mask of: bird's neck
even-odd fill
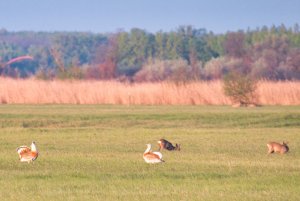
[[[151,146],[148,146],[144,153],[148,153],[151,149]]]
[[[37,148],[33,143],[31,146],[31,151],[34,152],[38,152]]]

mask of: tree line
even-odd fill
[[[122,30],[111,33],[65,32],[11,32],[4,29],[0,29],[0,76],[20,77],[24,78],[33,76],[43,79],[115,79],[140,82],[149,81],[173,80],[177,81],[221,79],[230,72],[235,72],[257,78],[273,80],[300,80],[300,29],[298,23],[291,27],[286,27],[282,25],[269,27],[265,26],[254,30],[249,29],[221,34],[215,34],[202,28],[198,29],[191,26],[181,26],[173,31],[165,32],[161,31],[154,33],[147,32],[146,30],[135,28],[127,32]]]

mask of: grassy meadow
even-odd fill
[[[295,201],[300,199],[300,106],[271,106],[252,108],[234,108],[227,106],[123,106],[101,105],[0,105],[0,200],[54,200],[58,201],[75,200],[130,200],[134,201],[147,200],[231,200],[265,200],[280,201],[284,200]],[[163,137],[174,143],[180,143],[182,148],[181,152],[172,152],[162,151],[165,163],[152,165],[144,162],[142,156],[147,143],[151,143],[154,151],[158,149],[157,140]],[[32,140],[36,141],[40,154],[34,164],[19,163],[16,148],[21,145],[30,145]],[[290,151],[287,155],[267,155],[266,143],[271,140],[278,141],[289,141]]]

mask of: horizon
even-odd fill
[[[204,29],[208,32],[212,32],[216,34],[222,34],[233,31],[248,30],[254,30],[258,28],[284,25],[287,27],[292,27],[300,22],[300,16],[297,9],[300,7],[300,2],[295,0],[291,0],[287,2],[283,2],[279,0],[266,0],[262,2],[257,0],[249,2],[238,2],[238,0],[220,1],[215,0],[208,2],[200,0],[175,1],[167,0],[163,2],[156,0],[150,2],[135,0],[131,0],[126,2],[118,0],[113,0],[109,2],[103,1],[89,0],[88,3],[82,0],[74,2],[70,0],[45,2],[40,2],[36,0],[26,1],[21,1],[13,0],[9,2],[0,2],[0,7],[4,8],[0,14],[0,19],[4,19],[0,24],[0,29],[4,29],[10,32],[20,32],[24,31],[41,32],[78,32],[101,33],[109,33],[116,32],[120,30],[129,31],[134,28],[138,28],[151,33],[155,33],[161,31],[166,32],[173,31],[182,26],[191,26],[197,29]]]
[[[114,31],[108,32],[98,32],[79,30],[80,31],[64,30],[15,30],[9,30],[4,27],[0,27],[0,33],[3,31],[10,33],[19,33],[26,32],[31,33],[29,32],[36,33],[50,33],[48,34],[57,33],[77,33],[96,34],[112,34],[120,32],[130,32],[132,28],[133,29],[139,29],[151,34],[155,34],[162,31],[166,33],[170,32],[175,31],[181,27],[190,26],[194,29],[203,29],[208,33],[212,33],[216,35],[220,35],[225,34],[232,32],[238,32],[242,31],[243,32],[260,30],[265,27],[269,28],[270,30],[273,26],[276,28],[283,26],[287,29],[294,29],[296,25],[300,26],[300,24],[296,23],[290,26],[287,26],[284,24],[273,25],[269,26],[263,25],[259,27],[252,28],[248,27],[247,29],[241,29],[235,30],[233,31],[229,30],[223,33],[217,33],[207,29],[204,27],[197,27],[190,25],[180,25],[170,30],[165,31],[161,30],[154,32],[149,31],[146,29],[141,28],[137,27],[132,27],[131,29],[127,30],[122,29],[118,29]]]
[[[98,34],[103,35],[107,35],[124,32],[130,33],[131,29],[129,30],[127,30],[121,29],[110,32],[100,32],[84,31],[60,30],[49,31],[45,30],[40,31],[38,30],[19,30],[15,31],[13,30],[9,30],[4,27],[0,27],[0,34],[4,32],[15,34],[22,33],[35,33],[40,34],[38,33],[53,34],[57,33],[68,34],[72,34],[81,33],[85,34],[98,35]],[[247,33],[248,31],[253,32],[262,30],[262,28],[266,27],[270,30],[273,26],[276,28],[278,28],[283,25],[287,30],[291,30],[294,31],[296,25],[300,26],[300,24],[297,23],[291,26],[286,26],[285,24],[268,26],[264,25],[260,27],[253,28],[241,29],[233,31],[227,31],[223,33],[216,33],[210,30],[208,30],[204,27],[195,27],[191,25],[180,25],[171,30],[167,31],[162,31],[163,33],[169,33],[173,31],[177,31],[180,27],[185,26],[192,26],[192,28],[197,30],[201,29],[205,30],[207,34],[211,33],[215,35],[215,36],[220,35],[225,35],[229,33],[240,32],[242,32]],[[132,29],[139,29],[144,31],[149,34],[155,34],[161,31],[153,32],[137,27],[133,27]]]

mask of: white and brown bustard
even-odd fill
[[[21,146],[17,148],[17,152],[19,156],[20,161],[23,162],[27,162],[29,163],[37,159],[38,155],[38,152],[35,142],[32,142],[31,146],[30,147],[23,145],[25,146]]]
[[[151,144],[147,144],[147,148],[144,153],[143,156],[144,159],[146,163],[159,163],[164,162],[166,161],[162,160],[162,154],[159,152],[152,152],[151,149]]]

